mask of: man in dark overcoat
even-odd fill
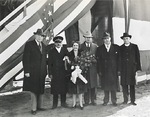
[[[140,55],[139,50],[137,45],[130,42],[131,37],[132,36],[127,33],[124,33],[122,37],[121,35],[121,38],[124,42],[124,44],[120,46],[121,58],[121,83],[123,90],[123,94],[124,100],[123,104],[127,104],[128,100],[128,94],[129,96],[128,88],[130,85],[130,93],[131,103],[132,105],[136,105],[135,100],[135,89],[136,81],[135,77],[137,72],[140,70],[141,70],[140,57]]]
[[[49,58],[48,56],[48,69],[49,75],[51,79],[51,94],[53,94],[53,104],[52,109],[55,109],[57,107],[58,103],[58,95],[60,95],[61,99],[61,105],[62,107],[66,107],[67,106],[66,103],[67,84],[67,80],[68,80],[66,76],[67,74],[66,75],[65,63],[65,59],[69,59],[67,57],[68,52],[67,48],[62,45],[63,37],[59,36],[54,37],[53,39],[55,46],[55,47],[50,50],[48,54]]]
[[[23,56],[23,61],[22,59],[24,72],[23,90],[24,91],[29,91],[31,92],[32,108],[32,114],[36,114],[37,109],[39,110],[43,110],[42,105],[42,103],[45,85],[45,78],[47,74],[46,63],[46,47],[42,41],[45,35],[44,36],[43,31],[42,29],[38,29],[36,33],[35,31],[34,34],[35,39],[26,43],[25,46]]]
[[[90,102],[90,100],[92,105],[96,105],[95,99],[96,97],[96,89],[98,85],[97,80],[98,82],[97,77],[97,68],[96,70],[97,66],[96,67],[97,63],[96,61],[92,61],[92,65],[89,68],[86,78],[88,82],[87,85],[87,90],[88,88],[87,92],[84,93],[84,97],[85,105],[89,105]],[[92,41],[93,36],[92,36],[91,32],[87,31],[83,36],[85,39],[85,43],[84,41],[81,45],[81,50],[84,51],[86,50],[87,52],[88,50],[90,55],[95,55],[95,53],[97,49],[98,45],[97,47],[97,44],[93,43],[93,39]]]
[[[111,93],[111,100],[113,105],[116,106],[117,106],[117,103],[116,92],[118,88],[118,83],[119,67],[119,46],[111,43],[111,38],[109,33],[105,32],[104,33],[103,38],[104,44],[99,47],[98,48],[96,54],[98,65],[98,72],[100,76],[101,80],[101,86],[104,91],[104,101],[103,105],[106,106],[108,104],[109,100],[109,93]]]

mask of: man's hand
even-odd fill
[[[135,77],[135,84],[138,85],[137,79],[138,77],[138,72],[136,72]]]
[[[66,56],[62,59],[65,61],[65,60],[70,64],[71,63],[68,56]]]
[[[119,71],[117,72],[118,76],[121,76],[121,72]]]
[[[97,60],[96,59],[92,59],[91,62],[93,63],[97,63]]]
[[[27,77],[30,77],[30,73],[25,73],[26,78]]]
[[[50,79],[52,79],[54,77],[51,75],[49,75]]]

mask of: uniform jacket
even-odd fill
[[[134,44],[130,43],[130,44],[127,48],[124,44],[120,46],[121,58],[121,84],[124,85],[135,85],[135,75],[136,71],[141,70],[140,57],[138,46]]]
[[[114,44],[111,44],[109,52],[107,52],[107,50],[104,44],[102,46],[98,47],[96,54],[98,65],[98,72],[101,73],[102,77],[101,75],[101,85],[103,90],[117,90],[118,86],[118,73],[120,68],[119,67],[120,63],[119,65],[119,46]]]
[[[66,47],[62,47],[60,52],[59,54],[55,47],[54,48],[50,50],[48,54],[49,54],[48,63],[48,69],[49,75],[52,75],[53,77],[51,81],[51,93],[54,94],[65,94],[67,91],[67,81],[66,74],[67,76],[65,69],[65,65],[63,64],[65,64],[63,60],[64,56],[66,56],[68,53],[68,51]]]
[[[97,69],[96,69],[97,67],[97,63],[96,62],[94,63],[90,66],[89,74],[88,72],[89,75],[87,76],[88,84],[88,88],[94,88],[98,86],[98,85],[97,81],[98,83],[97,76]],[[89,49],[90,53],[90,54],[94,54],[95,56],[96,51],[98,46],[96,44],[92,43],[91,44]],[[86,48],[86,43],[85,42],[81,44],[81,51],[86,50],[88,50],[87,46]]]
[[[24,91],[29,91],[33,92],[37,94],[43,94],[44,92],[45,80],[46,74],[47,76],[46,61],[46,47],[42,42],[42,54],[35,40],[31,41],[30,41],[25,44],[25,46],[23,56],[23,61],[22,59],[23,63],[24,73],[30,73],[30,77],[26,77],[26,76],[24,77],[23,88]]]

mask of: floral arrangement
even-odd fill
[[[75,59],[75,63],[72,63],[72,66],[76,66],[76,65],[80,66],[81,69],[83,74],[86,74],[89,69],[90,66],[94,63],[96,63],[96,59],[94,54],[90,54],[89,51],[84,50],[84,51],[81,52],[81,56],[80,57],[76,57]]]

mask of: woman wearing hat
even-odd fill
[[[127,104],[128,102],[128,95],[130,94],[131,103],[132,105],[136,105],[135,100],[135,87],[136,81],[135,76],[137,72],[137,71],[141,70],[140,57],[140,55],[139,50],[137,45],[130,42],[130,40],[132,36],[127,33],[124,33],[122,37],[121,35],[121,38],[123,41],[125,43],[120,46],[121,58],[121,83],[123,90],[123,94],[124,100],[123,104]],[[130,92],[128,92],[128,88],[130,87]]]
[[[23,56],[23,62],[24,76],[23,87],[23,91],[30,91],[31,93],[31,101],[32,107],[31,112],[32,114],[36,114],[36,111],[39,110],[45,110],[42,107],[42,98],[44,93],[45,79],[47,73],[46,62],[46,46],[42,43],[43,39],[44,35],[45,36],[42,29],[38,29],[34,34],[35,39],[26,43],[25,46]]]

